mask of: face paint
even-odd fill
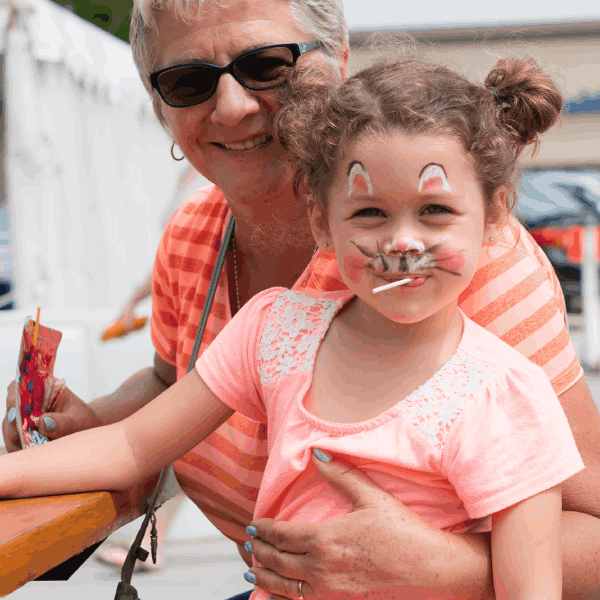
[[[395,252],[405,252],[407,253],[413,251],[419,254],[425,251],[424,243],[416,241],[411,238],[404,238],[399,241],[395,240],[386,246],[384,248],[384,252],[390,253]]]
[[[349,198],[354,195],[360,194],[367,195],[373,195],[373,189],[368,172],[364,166],[359,161],[354,161],[349,165],[348,178],[349,176],[348,195]]]
[[[457,272],[465,265],[465,259],[461,251],[448,249],[435,254],[435,260],[438,265],[443,265],[444,269],[453,272]]]
[[[382,252],[379,246],[374,250],[352,242],[368,259],[364,264],[364,268],[371,270],[376,274],[397,275],[403,275],[435,268],[459,276],[458,270],[464,265],[464,258],[460,252],[452,250],[441,250],[441,244],[437,244],[417,255],[407,255],[407,253],[397,253],[393,255]]]
[[[360,280],[361,272],[365,267],[365,260],[355,256],[348,254],[344,256],[344,271],[349,280],[356,285]]]
[[[418,188],[418,192],[429,193],[440,191],[453,192],[447,180],[443,167],[435,164],[430,164],[424,168],[421,174]]]

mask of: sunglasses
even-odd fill
[[[301,55],[322,45],[319,41],[300,43],[273,45],[260,48],[243,53],[226,66],[222,67],[205,63],[183,64],[165,68],[150,74],[150,83],[158,92],[166,104],[173,107],[190,107],[204,102],[210,99],[216,90],[220,76],[225,73],[229,73],[244,87],[250,90],[268,90],[284,86],[290,77],[291,71]]]

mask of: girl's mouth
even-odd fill
[[[399,283],[396,285],[390,286],[390,289],[413,288],[421,286],[428,279],[428,275],[404,274],[399,274],[391,277],[388,275],[384,276],[380,275],[376,276],[388,284],[393,284],[397,282],[403,281],[406,283]]]

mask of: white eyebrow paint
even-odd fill
[[[390,289],[398,286],[403,285],[411,281],[413,279],[411,278],[407,278],[401,280],[384,285],[373,289],[371,292],[376,293]]]
[[[348,191],[347,195],[349,198],[353,195],[360,193],[372,195],[373,193],[373,189],[369,174],[365,167],[358,161],[354,161],[350,166],[348,175],[349,179]]]
[[[432,192],[441,190],[452,193],[451,187],[447,179],[443,167],[435,164],[431,164],[426,166],[422,173],[419,181],[418,192]]]

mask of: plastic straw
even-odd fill
[[[37,347],[38,336],[39,332],[40,320],[40,315],[41,307],[37,307],[37,312],[36,321],[34,326],[33,343],[33,347]]]

